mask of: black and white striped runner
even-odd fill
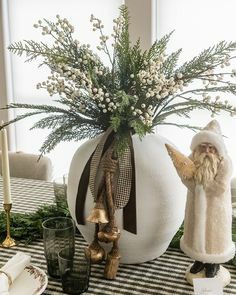
[[[184,278],[184,274],[187,267],[192,261],[177,249],[169,248],[161,257],[149,262],[137,265],[121,265],[116,280],[112,281],[105,280],[103,277],[104,264],[100,265],[93,265],[92,268],[89,289],[85,294],[96,295],[114,295],[118,294],[131,295],[169,295],[173,294],[176,295],[193,294],[193,287],[187,284]],[[52,183],[32,180],[15,179],[12,179],[12,195],[14,212],[33,212],[40,204],[53,202],[53,192]],[[42,241],[38,241],[26,246],[22,244],[13,249],[0,249],[0,265],[5,264],[7,260],[19,250],[29,254],[32,258],[31,263],[43,269],[46,273],[46,266],[43,249],[43,245]],[[236,294],[236,267],[225,263],[225,267],[230,271],[232,277],[230,285],[224,289],[224,294]],[[49,294],[54,295],[63,294],[60,282],[56,280],[49,278],[49,284],[44,294]],[[76,239],[76,248],[79,252],[87,244],[80,235]],[[0,178],[0,203],[2,203],[2,182]]]

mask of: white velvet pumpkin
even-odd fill
[[[119,241],[119,245],[122,258],[120,262],[129,264],[134,263],[140,263],[151,260],[158,257],[164,253],[183,220],[185,206],[186,192],[185,188],[181,182],[168,155],[164,143],[172,144],[166,139],[158,135],[151,134],[144,137],[141,142],[137,136],[133,136],[136,178],[136,196],[137,218],[137,235],[131,233],[124,230],[121,231],[121,237]],[[68,184],[68,203],[71,215],[76,222],[75,208],[78,185],[84,167],[99,141],[99,137],[85,142],[76,152],[72,160],[69,173]],[[93,240],[94,230],[94,224],[86,222],[86,225],[77,225],[85,240],[89,243]],[[85,218],[89,215],[94,205],[90,190],[88,188],[85,206]],[[122,230],[122,210],[116,210],[116,217],[119,226]],[[110,249],[111,245],[102,244],[107,250]]]

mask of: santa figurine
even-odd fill
[[[230,273],[220,264],[228,261],[234,257],[235,253],[235,245],[232,240],[232,210],[230,184],[232,169],[232,165],[225,146],[219,124],[216,120],[212,120],[209,124],[193,137],[191,144],[191,148],[192,154],[187,158],[171,146],[167,146],[168,151],[182,181],[188,190],[185,212],[184,229],[184,233],[180,241],[180,247],[185,254],[193,259],[194,263],[187,268],[186,275],[187,281],[192,284],[194,278],[206,278],[220,277],[224,286],[230,283]]]

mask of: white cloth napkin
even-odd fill
[[[9,293],[9,280],[7,276],[3,273],[1,273],[1,271],[3,271],[7,273],[10,277],[13,283],[15,279],[19,276],[24,269],[30,262],[31,257],[21,252],[17,252],[0,270],[0,294],[1,295],[8,295]]]

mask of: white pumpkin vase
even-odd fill
[[[132,137],[133,141],[135,162],[136,184],[137,235],[123,229],[122,222],[122,209],[116,211],[116,218],[119,228],[122,229],[119,241],[119,245],[121,256],[121,263],[133,264],[134,263],[142,263],[156,258],[164,253],[183,220],[185,204],[186,191],[178,176],[165,147],[165,143],[172,144],[166,139],[158,135],[151,134],[146,136],[141,140],[136,136]],[[69,209],[73,219],[76,221],[75,212],[76,199],[79,181],[84,168],[90,156],[95,149],[99,141],[99,137],[88,141],[79,147],[72,160],[69,173],[68,182],[68,190],[67,192]],[[94,224],[87,222],[85,225],[76,224],[82,235],[88,243],[92,242],[94,234]],[[85,205],[85,218],[87,218],[94,206],[94,202],[89,188],[88,188]],[[112,246],[102,243],[103,247],[108,250]]]

